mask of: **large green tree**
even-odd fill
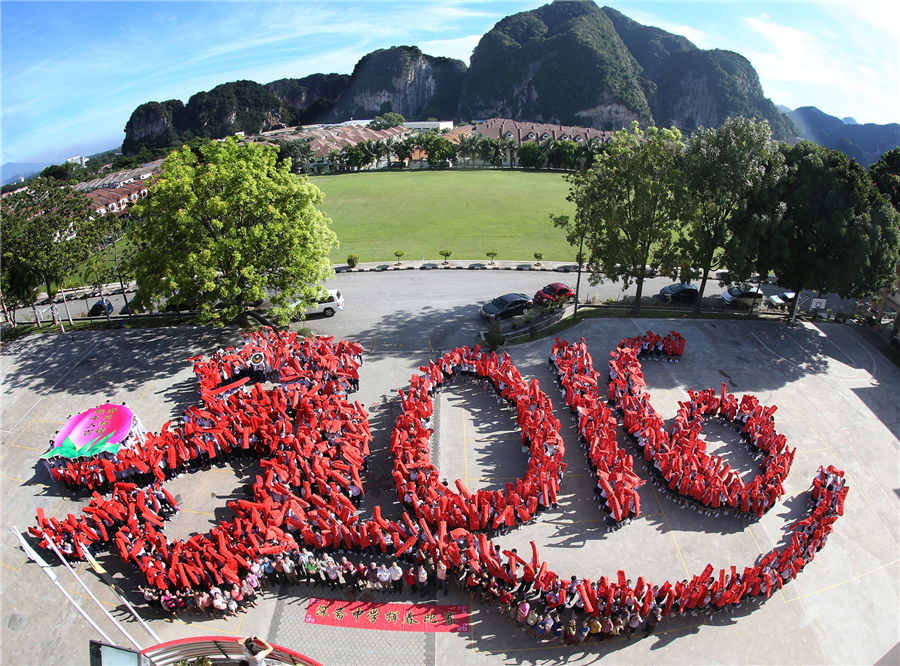
[[[543,166],[545,159],[545,155],[539,144],[533,141],[529,141],[521,144],[518,152],[519,162],[523,168],[539,169]]]
[[[688,267],[680,279],[697,277],[701,279],[695,312],[699,312],[710,272],[728,265],[730,254],[736,259],[748,251],[748,246],[758,242],[758,236],[746,232],[753,228],[743,223],[748,201],[770,182],[771,177],[779,178],[784,169],[781,155],[771,140],[771,132],[767,123],[739,117],[726,120],[719,128],[701,128],[690,137],[683,159],[683,172],[689,198],[690,219],[679,239],[679,245],[683,258],[682,265]]]
[[[319,295],[322,282],[332,274],[329,252],[337,246],[337,238],[328,226],[330,222],[316,206],[324,200],[321,191],[305,179],[292,177],[286,163],[279,163],[274,149],[256,144],[240,146],[231,138],[222,143],[214,142],[201,147],[197,154],[186,148],[170,155],[163,164],[161,178],[151,189],[150,196],[135,206],[137,220],[132,235],[137,248],[135,268],[139,289],[136,300],[188,302],[198,301],[201,321],[220,325],[245,314],[250,304],[270,297],[274,306],[270,314],[284,325],[294,313],[289,304],[302,301],[296,310],[301,312]]]
[[[29,283],[44,284],[48,294],[53,294],[52,284],[59,284],[76,265],[86,259],[98,242],[110,232],[107,218],[94,216],[89,198],[54,180],[41,178],[30,182],[29,186],[4,198],[1,234],[3,242],[3,253],[15,259],[9,264],[16,274],[8,276],[10,285],[18,285],[17,292],[21,295],[27,294]],[[57,312],[53,311],[54,324]]]
[[[864,297],[875,293],[893,281],[900,248],[900,215],[878,191],[864,168],[841,152],[804,141],[793,147],[782,146],[787,168],[778,197],[780,201],[772,216],[761,264],[775,270],[780,283],[799,294],[804,288],[837,294],[844,298]]]
[[[382,130],[403,125],[407,121],[401,114],[393,112],[387,112],[382,115],[376,116],[374,120],[368,124],[368,128],[376,130]]]
[[[895,208],[900,210],[900,148],[895,148],[887,152],[883,153],[879,159],[869,167],[869,173],[878,190],[887,197]]]
[[[632,314],[639,316],[646,267],[657,269],[671,260],[674,239],[678,232],[683,204],[683,181],[679,168],[683,144],[678,130],[650,128],[643,132],[635,121],[630,129],[618,131],[589,171],[575,173],[565,177],[571,186],[569,199],[576,204],[576,222],[584,230],[589,251],[588,264],[591,283],[596,284],[607,278],[622,280],[626,288],[635,282],[637,290]]]
[[[435,136],[427,143],[426,150],[430,167],[439,166],[446,162],[452,162],[456,156],[455,146],[447,138],[443,137]]]

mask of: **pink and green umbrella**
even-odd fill
[[[69,458],[90,457],[106,451],[115,455],[119,450],[120,443],[127,438],[132,426],[133,414],[127,406],[108,403],[86,411],[71,418],[55,436],[52,448],[40,457],[44,459],[61,456]]]

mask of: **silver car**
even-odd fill
[[[763,293],[758,287],[744,286],[733,286],[722,293],[721,297],[725,305],[735,307],[750,307],[754,306],[763,299]]]

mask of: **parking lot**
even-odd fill
[[[753,393],[765,404],[777,404],[776,427],[798,451],[782,503],[754,525],[687,511],[648,484],[641,488],[642,517],[617,532],[607,533],[592,497],[592,484],[566,412],[555,409],[564,426],[569,467],[557,511],[500,541],[525,553],[534,539],[554,571],[593,578],[625,569],[630,577],[676,581],[705,567],[744,566],[786,539],[787,529],[806,509],[806,490],[819,464],[844,468],[851,488],[846,511],[826,545],[799,577],[762,604],[748,604],[732,614],[667,619],[652,638],[571,648],[539,644],[497,615],[474,605],[468,634],[410,634],[313,626],[303,620],[311,589],[281,589],[267,595],[259,607],[233,620],[167,619],[148,613],[153,628],[164,640],[199,635],[262,636],[328,664],[466,664],[592,662],[698,664],[730,663],[873,664],[884,658],[896,664],[900,619],[900,371],[869,346],[853,325],[826,324],[789,329],[781,322],[606,319],[587,322],[566,332],[569,339],[585,338],[599,368],[619,339],[652,330],[663,333],[675,327],[688,341],[682,362],[649,364],[644,373],[655,408],[670,419],[689,388],[727,387],[736,394]],[[2,463],[0,563],[2,594],[2,664],[87,663],[87,640],[97,636],[19,548],[9,529],[32,526],[37,506],[59,518],[80,508],[59,490],[36,460],[67,416],[109,400],[126,402],[154,432],[197,399],[187,358],[238,342],[236,329],[184,328],[80,332],[74,339],[56,335],[26,337],[4,347],[0,459]],[[383,274],[344,274],[331,282],[344,293],[346,307],[334,317],[310,320],[315,332],[360,341],[368,351],[357,398],[372,412],[373,462],[367,479],[367,516],[375,504],[394,502],[387,443],[398,407],[396,389],[405,387],[416,368],[440,349],[472,343],[483,324],[476,305],[507,291],[534,292],[558,275],[511,271],[402,271]],[[507,439],[517,436],[509,412],[501,409],[475,385],[452,387],[441,396],[440,459],[445,474],[469,480],[470,488],[501,483],[521,470]],[[184,510],[168,529],[178,538],[211,527],[227,497],[239,493],[254,469],[241,467],[195,474],[172,483]],[[545,361],[552,341],[540,340],[506,350],[525,377],[537,377],[556,405],[560,401]],[[153,642],[124,612],[112,594],[83,565],[78,567],[95,593],[145,646]],[[126,643],[63,569],[55,567],[61,582],[110,635]],[[103,558],[123,586],[132,590],[136,572]],[[470,603],[456,592],[436,603]],[[635,472],[649,479],[641,460],[635,461]]]

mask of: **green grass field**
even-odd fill
[[[574,214],[574,205],[566,201],[568,186],[559,173],[489,170],[411,171],[358,173],[313,177],[311,181],[326,194],[321,208],[333,222],[332,226],[340,242],[340,248],[330,255],[334,263],[344,263],[349,253],[357,254],[362,262],[395,262],[394,251],[405,251],[404,260],[421,260],[442,261],[439,250],[453,250],[450,260],[488,260],[485,253],[490,250],[498,251],[497,260],[534,261],[533,253],[542,252],[546,261],[573,261],[575,253],[562,232],[551,225],[549,215]]]

